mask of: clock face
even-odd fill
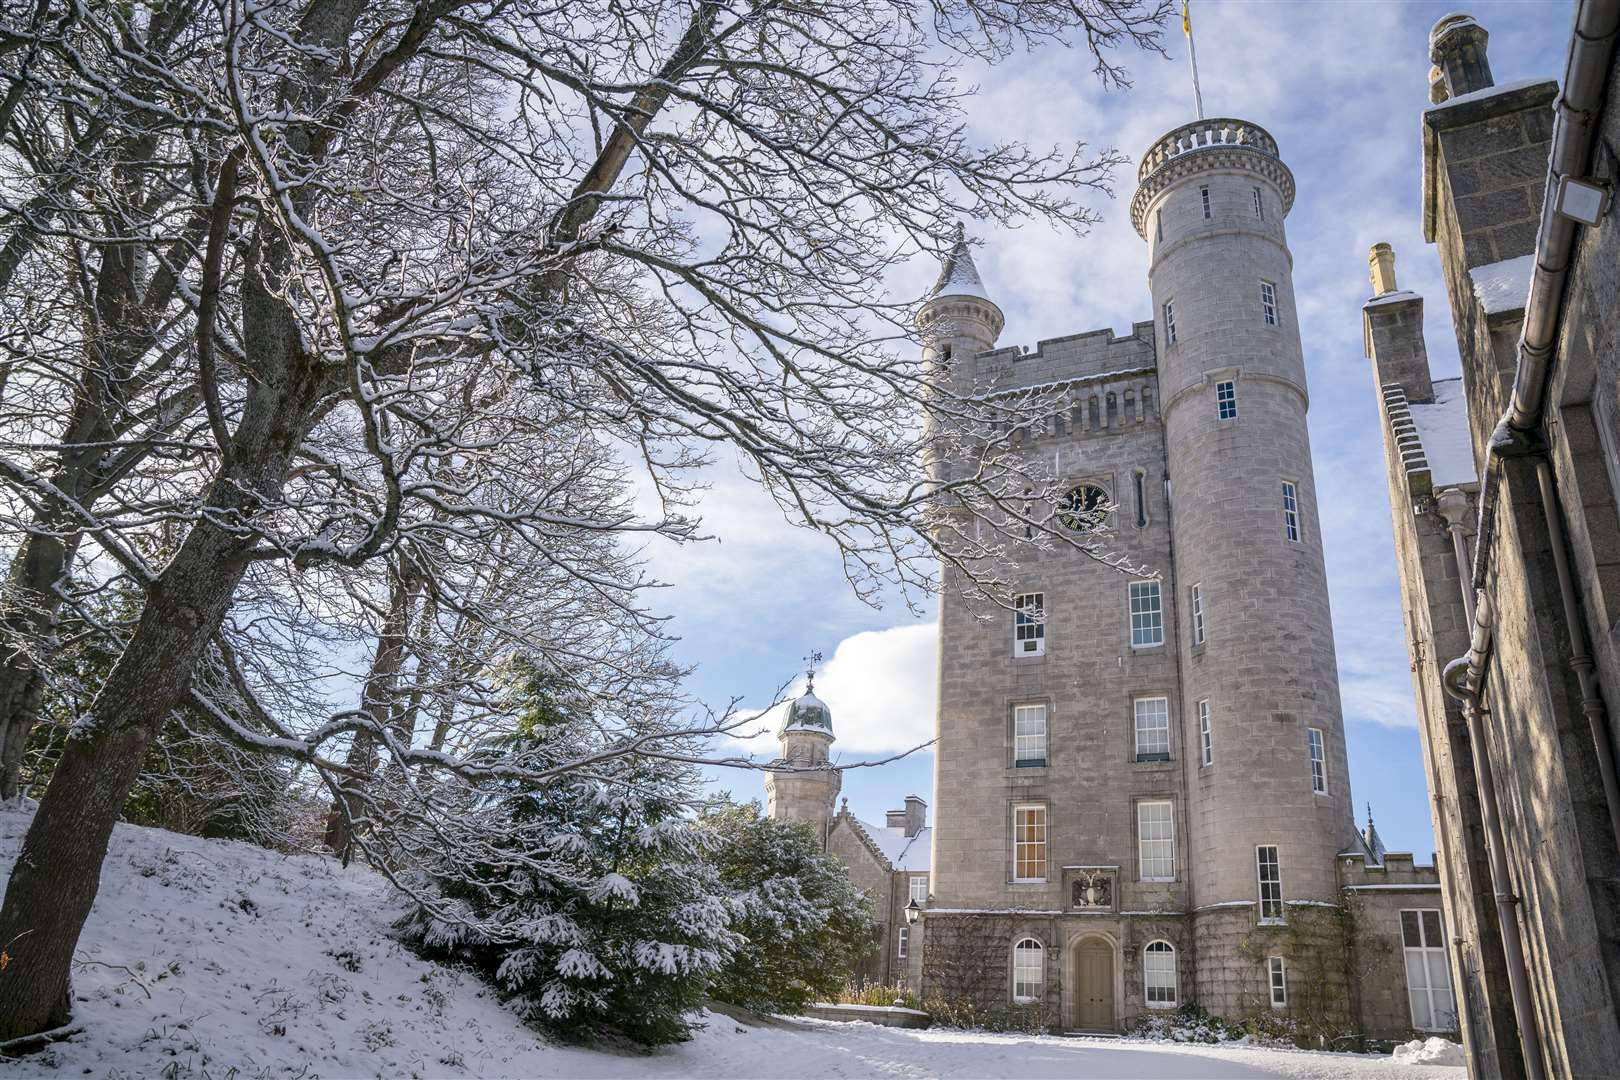
[[[1098,512],[1108,506],[1108,497],[1101,488],[1091,485],[1082,484],[1071,489],[1060,502],[1058,508],[1059,521],[1067,528],[1076,531],[1090,531],[1101,525],[1101,516]]]

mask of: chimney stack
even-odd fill
[[[1385,241],[1373,245],[1369,253],[1369,273],[1374,296],[1381,296],[1398,291],[1395,273],[1395,256],[1391,245]]]
[[[1488,33],[1471,15],[1459,13],[1445,16],[1436,23],[1430,34],[1430,59],[1442,72],[1446,98],[1450,99],[1493,86],[1494,82],[1487,56]]]
[[[907,796],[904,801],[904,820],[905,836],[914,837],[926,826],[927,806],[926,802],[916,795],[912,794]]]

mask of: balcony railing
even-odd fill
[[[1276,142],[1265,130],[1250,122],[1231,118],[1215,118],[1187,124],[1171,131],[1158,140],[1144,156],[1138,170],[1139,183],[1171,160],[1183,154],[1213,146],[1242,146],[1273,157],[1280,157]]]

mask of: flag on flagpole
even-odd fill
[[[1190,20],[1190,0],[1183,0],[1183,28],[1184,32],[1190,39],[1191,35]]]

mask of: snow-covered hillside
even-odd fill
[[[1263,1077],[1462,1080],[1460,1068],[1396,1066],[1387,1059],[1240,1048],[1197,1048],[1137,1042],[899,1030],[806,1021],[746,1027],[717,1014],[691,1043],[650,1054],[605,1052],[547,1045],[515,1019],[475,978],[415,958],[388,936],[396,902],[376,875],[317,857],[285,857],[253,847],[122,825],[114,833],[97,903],[85,930],[75,971],[75,1037],[24,1059],[0,1063],[0,1076],[203,1077],[576,1077],[1043,1077],[1076,1076],[1244,1080]],[[0,882],[8,875],[30,815],[25,810],[0,808]]]

